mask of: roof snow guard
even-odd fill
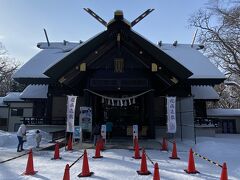
[[[210,117],[240,117],[240,109],[226,109],[218,108],[216,109],[207,109],[207,115]]]
[[[48,85],[29,85],[29,87],[28,85],[20,95],[20,98],[23,99],[46,99],[47,97],[48,89]]]
[[[3,102],[19,102],[23,101],[20,97],[21,92],[10,92],[4,97],[3,98]]]
[[[193,96],[194,99],[197,100],[219,100],[219,96],[218,94],[213,87],[209,86],[191,86],[191,92]]]

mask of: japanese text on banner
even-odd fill
[[[168,133],[176,133],[176,97],[167,97],[167,127],[168,127],[167,129]]]
[[[75,110],[77,96],[67,96],[68,100],[67,101],[67,130],[65,131],[70,132],[74,132],[74,126]]]

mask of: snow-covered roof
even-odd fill
[[[207,110],[207,114],[208,116],[219,117],[240,117],[240,109],[226,109],[218,108],[216,109],[209,109]]]
[[[209,59],[202,54],[199,50],[199,46],[195,45],[192,48],[190,44],[178,44],[174,47],[173,44],[163,44],[160,46],[158,46],[160,49],[184,66],[194,74],[188,79],[206,79],[210,78],[215,79],[223,79],[225,78],[224,74],[220,72],[220,71],[215,65],[211,63]]]
[[[47,78],[47,76],[43,74],[48,68],[50,66],[53,64],[57,63],[66,53],[63,50],[59,49],[45,49],[41,51],[33,57],[20,68],[13,76],[13,78]]]
[[[79,45],[81,44],[79,43],[74,43],[66,42],[65,46],[64,43],[57,42],[53,42],[52,44],[51,42],[49,47],[47,43],[38,43],[37,46],[41,49],[43,49],[22,66],[13,76],[13,78],[48,78],[47,76],[43,74],[47,69],[55,64],[59,61],[67,54],[73,49]]]
[[[25,99],[46,99],[47,97],[48,89],[48,85],[29,85],[29,87],[28,85],[20,95],[20,98]]]
[[[219,99],[219,95],[218,94],[212,86],[191,86],[191,92],[194,97],[194,99],[198,99],[213,100],[217,100]]]
[[[6,107],[8,105],[4,104],[3,99],[5,97],[0,97],[0,107]]]
[[[63,42],[51,42],[49,47],[47,43],[40,42],[37,46],[43,51],[41,51],[33,57],[18,70],[13,76],[13,78],[49,78],[42,73],[46,72],[50,67],[52,67],[66,56],[76,50],[81,46],[94,38],[99,35],[96,35],[87,41],[83,43],[73,43],[65,41]],[[224,74],[220,72],[216,66],[210,62],[210,60],[197,50],[199,47],[198,45],[194,45],[192,48],[190,44],[177,44],[175,47],[171,44],[163,44],[160,46],[153,44],[157,47],[170,56],[194,74],[188,78],[191,79],[225,79]]]
[[[6,102],[13,102],[22,101],[24,100],[20,99],[20,96],[21,92],[9,92],[4,98],[3,96],[3,101]]]
[[[50,42],[49,46],[48,43],[44,42],[39,42],[37,45],[38,48],[43,49],[60,49],[64,51],[65,52],[71,51],[73,49],[78,45],[82,43],[82,41],[78,42],[80,43],[76,43],[65,41],[61,42]]]

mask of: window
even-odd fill
[[[120,73],[124,72],[124,59],[120,58],[116,58],[114,61],[114,72],[116,72]]]
[[[23,116],[23,108],[12,108],[11,111],[11,116]]]
[[[5,118],[0,118],[0,126],[7,126],[7,119]]]

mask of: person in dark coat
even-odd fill
[[[95,127],[93,129],[94,143],[95,147],[96,146],[96,142],[99,140],[101,132],[100,125],[99,124],[95,124]]]

